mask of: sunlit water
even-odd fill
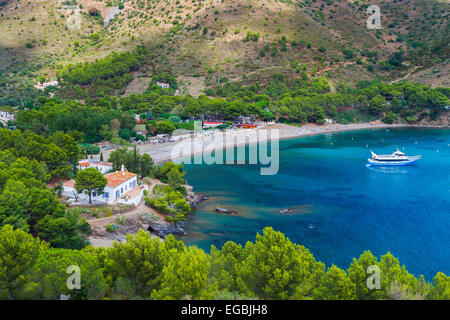
[[[188,218],[186,230],[189,234],[182,239],[188,244],[196,245],[208,251],[212,244],[220,248],[228,239],[243,244],[254,239],[256,234],[268,225],[284,233],[293,241],[309,248],[316,258],[329,266],[333,263],[342,268],[348,268],[353,257],[357,257],[365,250],[371,250],[377,257],[390,251],[415,275],[423,274],[430,281],[439,270],[450,275],[450,129],[421,129],[399,128],[388,130],[382,129],[353,131],[280,141],[280,169],[277,175],[261,177],[259,167],[255,165],[186,165],[188,182],[194,186],[194,190],[210,197],[199,206]],[[381,154],[392,153],[397,147],[409,155],[421,154],[422,158],[415,166],[393,167],[366,167],[369,149]],[[240,213],[239,216],[220,215],[213,212],[217,206],[229,208]],[[292,207],[294,214],[283,214],[278,211]]]

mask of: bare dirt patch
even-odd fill
[[[193,97],[197,97],[202,94],[205,88],[205,78],[203,77],[197,77],[179,76],[178,79],[180,83],[180,88],[181,94],[189,94],[193,96]]]
[[[129,83],[126,89],[125,96],[128,96],[132,94],[141,94],[145,92],[145,91],[148,87],[151,81],[151,77],[143,77],[139,76],[139,72],[134,74],[134,79]]]

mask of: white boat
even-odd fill
[[[372,157],[371,159],[368,159],[368,163],[373,166],[395,166],[410,165],[414,163],[421,158],[421,155],[415,156],[408,156],[404,154],[404,153],[397,149],[395,152],[390,155],[378,155],[371,151]]]

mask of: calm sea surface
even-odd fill
[[[257,232],[261,232],[264,227],[269,226],[284,233],[293,241],[309,248],[316,258],[329,266],[333,263],[346,270],[354,257],[358,257],[364,250],[371,250],[377,257],[389,251],[416,276],[422,274],[430,281],[439,270],[450,275],[450,129],[425,129],[400,128],[388,130],[382,129],[352,131],[280,141],[280,168],[278,174],[271,176],[261,176],[259,165],[186,165],[188,182],[193,185],[196,192],[209,196],[188,218],[186,230],[189,234],[183,238],[185,243],[198,246],[209,251],[211,244],[220,247],[227,241],[231,240],[244,245],[246,241],[253,241]],[[423,158],[413,166],[382,168],[369,168],[366,164],[370,149],[379,154],[392,153],[397,147],[409,155],[421,154]],[[220,215],[213,212],[217,206],[229,208],[238,212],[239,216]],[[278,211],[292,207],[294,214],[283,214]]]

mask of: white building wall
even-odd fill
[[[135,187],[138,186],[137,182],[137,178],[136,176],[113,188],[106,186],[104,190],[103,194],[94,196],[94,192],[91,199],[96,202],[105,202],[108,204],[112,204],[116,202],[126,204],[133,204],[137,205],[141,202],[143,195],[143,188],[138,196],[133,199],[126,200],[121,198],[121,196]],[[63,186],[63,190],[62,195],[75,199],[75,195],[77,196],[78,202],[84,202],[88,201],[89,197],[86,193],[77,193],[76,189],[72,187]],[[108,197],[105,197],[107,193]]]
[[[114,203],[116,200],[120,199],[121,195],[127,192],[136,186],[137,186],[137,178],[136,176],[119,185],[113,188],[106,186],[102,195],[98,196],[99,200],[100,198],[104,201],[107,201],[109,205],[110,204]],[[107,198],[105,193],[109,193]],[[130,184],[131,182],[132,186],[130,188]]]

